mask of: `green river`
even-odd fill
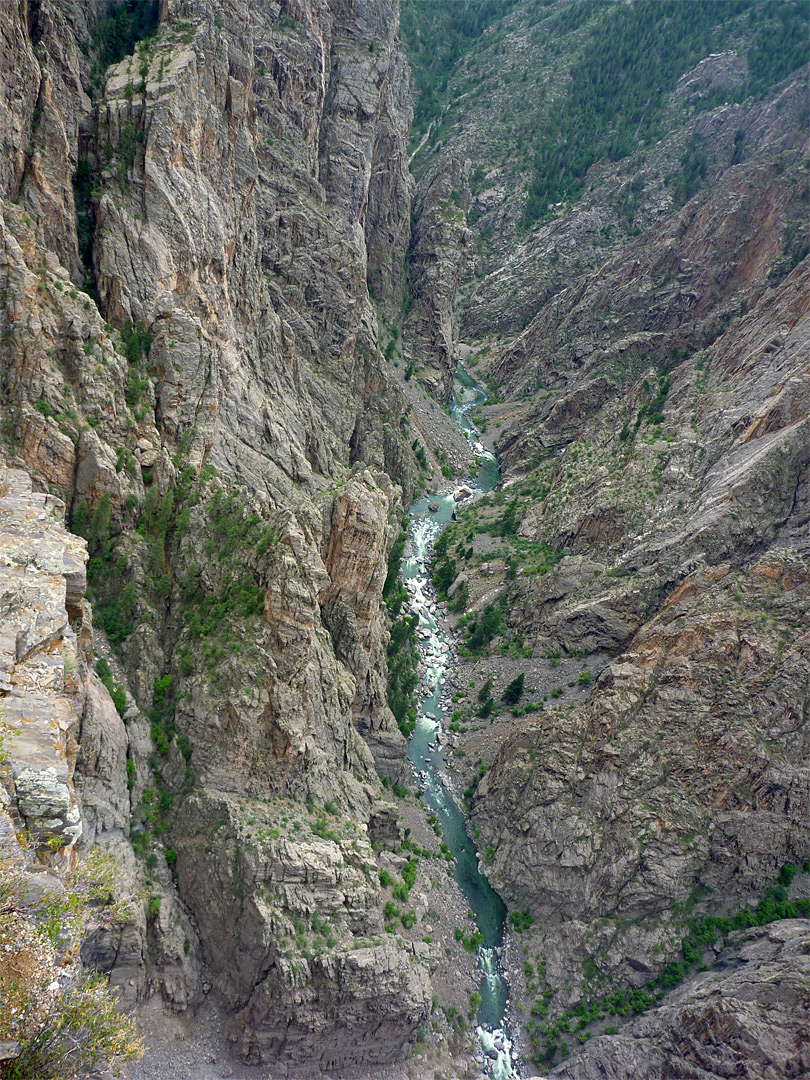
[[[465,819],[441,779],[446,770],[444,752],[437,740],[446,720],[441,700],[451,671],[452,653],[432,610],[433,593],[427,567],[432,546],[446,523],[452,519],[456,504],[453,493],[426,496],[414,503],[410,510],[409,543],[400,571],[411,598],[411,611],[420,615],[419,629],[429,633],[420,639],[424,693],[419,699],[417,723],[409,741],[408,756],[424,788],[422,799],[439,817],[444,838],[455,860],[455,877],[474,914],[483,940],[478,952],[482,999],[478,1014],[478,1035],[493,1080],[501,1080],[518,1075],[511,1056],[511,1042],[504,1018],[509,991],[498,960],[506,913],[505,905],[479,869],[479,856],[466,830]],[[500,480],[496,457],[484,448],[470,415],[486,400],[486,391],[459,366],[451,410],[481,462],[478,478],[467,485],[475,494],[491,491]],[[430,504],[440,507],[431,513]]]

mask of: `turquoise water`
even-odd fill
[[[484,1050],[490,1052],[490,1069],[494,1080],[502,1080],[517,1075],[512,1067],[509,1036],[503,1021],[509,990],[500,968],[497,951],[502,939],[506,910],[502,901],[479,869],[479,856],[466,831],[465,820],[440,778],[446,769],[445,757],[437,738],[445,723],[441,701],[443,686],[452,664],[448,646],[431,606],[426,566],[431,546],[446,523],[452,519],[456,503],[451,494],[426,496],[414,503],[410,510],[409,551],[403,560],[401,572],[412,599],[412,610],[420,613],[420,629],[427,633],[420,641],[427,688],[419,700],[417,723],[409,741],[408,756],[424,785],[423,800],[439,817],[444,839],[454,858],[454,875],[472,910],[483,941],[478,953],[482,1000],[478,1015],[478,1034]],[[459,366],[451,410],[482,463],[477,478],[466,485],[476,493],[491,491],[499,481],[499,469],[494,455],[485,449],[470,416],[487,397],[486,392]],[[438,511],[429,512],[429,504],[438,505]]]

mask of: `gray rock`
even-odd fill
[[[810,921],[790,920],[747,932],[747,943],[723,951],[716,970],[693,976],[668,996],[661,1005],[623,1027],[618,1035],[596,1037],[549,1075],[566,1080],[589,1080],[609,1076],[618,1080],[658,1080],[672,1076],[724,1077],[741,1073],[759,1080],[775,1080],[782,1077],[804,1075],[810,1068],[810,1052],[805,1035],[810,1018],[805,990],[810,968]]]

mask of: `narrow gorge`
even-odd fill
[[[441,612],[436,603],[429,572],[434,545],[460,504],[467,504],[496,487],[498,480],[497,459],[480,442],[478,430],[469,418],[472,411],[487,400],[487,392],[459,366],[450,411],[469,441],[476,460],[477,477],[452,491],[425,495],[411,506],[406,548],[400,574],[408,591],[419,642],[421,678],[417,700],[418,713],[409,739],[408,758],[414,769],[414,781],[443,839],[447,855],[453,860],[455,878],[469,904],[476,928],[464,944],[477,955],[481,979],[477,998],[471,995],[471,1016],[476,1018],[478,1038],[491,1063],[486,1066],[495,1080],[504,1080],[516,1074],[509,1029],[505,1027],[508,987],[500,960],[506,909],[486,877],[451,788],[443,745],[454,679],[456,651],[440,624]]]
[[[510,1077],[779,1080],[810,1075],[810,94],[810,11],[801,0],[0,0],[0,1077],[17,1080],[85,1077],[118,1063],[131,1080],[505,1080]]]

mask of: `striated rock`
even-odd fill
[[[807,920],[778,921],[765,928],[747,931],[721,954],[714,969],[694,976],[666,997],[663,1003],[624,1027],[618,1035],[596,1037],[549,1075],[567,1080],[588,1080],[609,1076],[619,1080],[654,1079],[678,1075],[722,1077],[740,1073],[761,1080],[803,1075],[810,1067],[810,1058],[805,1033],[809,1020],[806,986],[810,961],[810,926]]]
[[[451,157],[437,171],[421,180],[414,202],[414,224],[409,255],[409,279],[413,304],[405,322],[406,352],[416,362],[427,366],[419,375],[425,386],[443,402],[449,400],[458,359],[455,319],[455,300],[465,267],[467,250],[471,242],[471,235],[466,224],[466,211],[469,205],[469,163]]]
[[[30,33],[36,43],[39,71],[39,85],[35,108],[32,116],[30,140],[19,200],[35,220],[38,238],[42,247],[53,252],[70,272],[73,280],[80,284],[84,277],[77,246],[76,217],[72,179],[78,163],[78,146],[81,126],[90,109],[90,102],[81,83],[79,46],[87,44],[89,35],[71,19],[73,11],[45,1],[32,8],[30,14]],[[88,5],[91,21],[96,3]]]
[[[387,574],[387,553],[398,534],[401,505],[391,484],[365,470],[362,474],[354,473],[347,483],[345,492],[333,504],[324,563],[331,582],[320,598],[323,617],[332,635],[336,653],[354,675],[357,688],[352,708],[356,728],[370,746],[378,774],[396,780],[400,775],[405,754],[405,741],[387,704],[385,611],[380,599]]]
[[[25,165],[25,156],[28,146],[31,123],[39,91],[39,68],[27,30],[25,10],[14,0],[3,0],[2,13],[3,36],[1,47],[3,77],[0,91],[0,188],[4,198],[15,198],[21,186]]]
[[[42,0],[27,10],[8,0],[2,9],[4,73],[0,122],[3,164],[0,168],[0,197],[18,202],[31,216],[39,245],[56,255],[74,281],[81,284],[84,274],[78,251],[72,177],[78,164],[80,131],[92,105],[82,85],[82,49],[86,49],[102,5],[96,0],[81,4],[73,0],[59,5]]]
[[[779,227],[786,219],[799,221],[803,174],[800,149],[807,137],[800,112],[806,78],[800,70],[763,101],[726,106],[686,119],[646,154],[636,154],[621,163],[602,162],[592,168],[583,197],[536,230],[473,289],[460,321],[464,341],[486,338],[495,330],[513,337],[500,377],[522,391],[542,380],[543,388],[552,387],[550,358],[565,356],[568,364],[618,375],[616,355],[632,358],[682,348],[693,340],[695,349],[728,325],[719,321],[723,309],[734,311],[744,294],[750,303],[787,238],[801,252],[796,232]],[[682,207],[675,198],[671,183],[692,140],[697,140],[708,156],[706,184]],[[542,337],[544,349],[524,348]]]
[[[774,880],[783,861],[803,861],[810,846],[805,814],[810,801],[810,779],[805,742],[796,725],[806,705],[810,656],[806,622],[810,599],[806,566],[794,553],[780,550],[760,559],[741,577],[724,566],[696,572],[674,591],[657,616],[644,624],[626,650],[603,670],[586,705],[531,723],[505,743],[493,767],[479,786],[474,818],[495,855],[489,874],[512,906],[529,905],[543,931],[549,983],[560,987],[571,971],[571,958],[595,955],[598,970],[638,986],[663,967],[661,947],[678,940],[677,903],[693,903],[697,893],[724,899],[755,897]],[[594,940],[576,942],[588,924]]]
[[[30,217],[20,208],[7,203],[0,211],[0,283],[4,304],[0,307],[7,402],[7,421],[21,463],[71,506],[86,501],[93,508],[105,493],[110,496],[113,517],[122,518],[128,496],[143,496],[141,476],[118,466],[119,457],[126,454],[135,424],[125,398],[128,376],[119,338],[101,318],[94,304],[70,284],[66,271],[50,253],[41,253]]]
[[[279,1016],[274,989],[266,983],[248,1008],[236,1014],[229,1030],[230,1041],[235,1044],[241,1057],[249,1061],[274,1061],[289,1058],[292,1067],[307,1072],[385,1065],[403,1059],[412,1045],[405,1031],[423,1022],[428,1014],[430,1001],[427,978],[422,967],[412,967],[406,955],[384,944],[342,955],[314,961],[311,972],[312,990],[299,989],[300,1002],[291,1017]],[[245,1027],[261,1034],[255,1042],[244,1035]],[[308,1007],[308,999],[317,1004],[314,1010]]]
[[[114,837],[127,837],[129,829],[130,800],[127,783],[126,768],[128,741],[125,725],[110,697],[95,674],[88,677],[84,713],[79,733],[80,754],[77,760],[74,780],[82,811],[83,835],[86,843],[107,842]]]
[[[389,1062],[402,1058],[429,1009],[431,991],[426,968],[395,939],[383,934],[377,883],[367,872],[374,857],[365,831],[332,813],[313,821],[307,807],[281,804],[281,810],[259,800],[225,798],[209,792],[185,802],[179,831],[186,836],[177,863],[179,880],[200,927],[209,969],[232,1017],[227,1035],[244,1061],[284,1063],[296,1068],[329,1070],[349,1062]]]
[[[385,925],[380,868],[403,868],[405,832],[379,778],[399,779],[404,743],[386,703],[386,615],[381,599],[389,552],[418,475],[414,451],[446,458],[431,411],[405,383],[419,361],[425,386],[446,401],[458,353],[454,306],[471,245],[471,166],[463,142],[424,173],[414,204],[404,151],[412,107],[395,0],[164,0],[156,33],[104,73],[97,102],[86,94],[106,4],[39,0],[26,11],[5,3],[0,53],[10,73],[0,100],[0,414],[14,469],[4,474],[9,527],[10,618],[1,623],[3,709],[21,732],[12,757],[9,811],[44,844],[98,843],[113,852],[132,903],[126,921],[94,929],[82,951],[134,1007],[152,997],[178,1012],[195,1010],[209,992],[240,1058],[282,1073],[354,1071],[403,1059],[430,1013],[432,950]],[[744,83],[744,61],[710,56],[675,88],[667,137],[631,160],[594,165],[582,201],[529,235],[477,289],[464,314],[465,334],[515,333],[485,360],[503,395],[498,447],[516,511],[489,539],[532,541],[550,564],[504,578],[506,610],[523,662],[556,649],[613,654],[585,706],[519,722],[478,786],[475,815],[490,872],[512,906],[535,914],[530,940],[562,1008],[582,993],[579,967],[636,987],[660,970],[677,944],[682,912],[712,891],[735,903],[748,903],[786,860],[807,857],[810,796],[802,722],[807,707],[808,273],[800,242],[806,214],[805,79],[797,75],[764,99],[690,115],[695,100]],[[476,213],[503,224],[493,248],[505,252],[526,180],[493,162],[475,173]],[[739,1031],[742,1043],[764,1045],[763,1026],[735,1004],[733,1019],[678,1016],[695,1043]],[[668,179],[695,137],[707,139],[707,186],[679,206]],[[32,488],[58,493],[89,544],[95,638],[84,593],[85,544],[62,529],[62,505]],[[110,666],[122,717],[89,667],[94,645]],[[482,601],[500,596],[500,581],[478,585],[471,565],[460,579]],[[406,261],[413,305],[401,326]]]
[[[748,61],[746,56],[732,51],[712,54],[699,62],[692,70],[686,73],[679,79],[674,92],[675,101],[692,99],[693,100],[719,88],[731,87],[736,88],[744,85],[748,77]]]
[[[805,359],[810,341],[807,250],[793,240],[806,206],[805,132],[795,108],[806,92],[806,72],[797,72],[763,102],[723,107],[696,118],[617,170],[607,163],[596,166],[581,200],[536,231],[501,274],[481,287],[480,328],[525,302],[538,305],[514,340],[492,350],[492,367],[506,401],[490,412],[505,425],[497,447],[521,536],[558,553],[539,574],[519,572],[508,588],[509,628],[543,656],[613,653],[584,705],[562,707],[513,731],[478,787],[474,817],[495,857],[488,872],[511,906],[536,917],[526,948],[545,957],[546,979],[559,1013],[586,993],[581,980],[605,977],[630,988],[647,984],[679,950],[687,911],[752,904],[775,879],[783,862],[806,860],[807,749],[796,725],[806,698],[807,536],[810,402]],[[675,206],[660,177],[694,132],[704,136],[710,181],[683,206]],[[631,175],[639,207],[632,228],[611,246],[599,240]],[[739,132],[756,134],[741,159],[733,160]],[[599,246],[598,269],[586,266],[589,243]],[[554,298],[545,291],[546,276],[558,278]]]

